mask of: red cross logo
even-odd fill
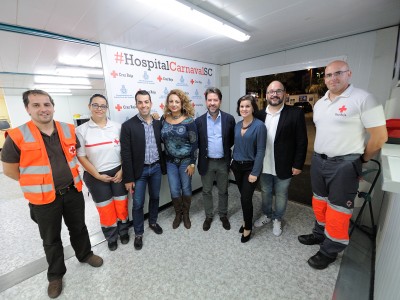
[[[75,146],[71,146],[69,149],[69,153],[73,155],[76,153],[76,149]]]
[[[119,143],[119,141],[116,137],[114,140],[114,143],[118,145]]]
[[[342,113],[348,109],[344,106],[346,105],[344,105],[340,108],[339,109],[340,113]]]
[[[194,84],[194,80],[192,78],[190,81],[192,85]]]
[[[162,102],[159,107],[163,110],[164,108],[164,104]]]
[[[162,77],[159,75],[157,78],[157,79],[160,83],[162,81]]]
[[[118,75],[119,74],[115,72],[115,71],[114,69],[112,73],[109,74],[114,78],[116,78]]]
[[[119,111],[122,109],[122,105],[121,107],[120,104],[117,104],[115,107],[116,110]]]

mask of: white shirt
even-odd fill
[[[382,105],[378,104],[372,95],[365,91],[354,87],[351,84],[344,92],[333,101],[328,98],[329,91],[315,104],[313,118],[316,128],[316,135],[314,147],[315,152],[326,155],[330,157],[352,154],[360,154],[364,153],[367,133],[365,128],[381,126],[386,124],[384,113]]]
[[[269,104],[266,109],[266,114],[265,125],[267,129],[267,135],[266,150],[263,163],[263,169],[262,173],[270,174],[276,176],[275,164],[274,153],[274,142],[276,134],[278,124],[280,117],[281,112],[284,106],[284,104],[277,112],[273,113],[269,110],[270,106]]]
[[[115,168],[121,165],[120,144],[120,137],[121,125],[108,119],[107,124],[102,128],[95,123],[90,119],[89,121],[81,125],[76,128],[76,134],[81,146],[77,151],[77,156],[86,156],[96,169],[99,172],[107,171]]]

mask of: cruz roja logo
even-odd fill
[[[119,113],[122,110],[127,110],[136,109],[136,106],[134,105],[122,105],[122,106],[118,103],[115,107],[115,108]]]

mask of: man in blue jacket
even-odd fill
[[[199,138],[198,143],[199,148],[198,163],[198,170],[201,177],[203,187],[202,192],[203,199],[206,218],[203,224],[203,231],[209,231],[213,218],[214,213],[212,192],[214,181],[216,181],[219,196],[218,213],[224,229],[230,230],[231,226],[227,216],[228,206],[229,167],[231,159],[231,148],[234,142],[234,134],[235,120],[233,116],[220,110],[222,99],[222,92],[217,88],[208,88],[205,92],[206,105],[208,112],[196,119],[196,124]]]

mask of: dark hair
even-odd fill
[[[148,95],[149,97],[150,103],[151,101],[151,97],[148,91],[146,90],[138,90],[135,95],[135,102],[137,102],[137,95]]]
[[[94,98],[98,97],[102,98],[106,101],[107,107],[108,105],[108,101],[104,95],[100,94],[93,94],[90,98],[89,105],[91,104]]]
[[[240,97],[238,101],[237,102],[237,109],[236,111],[239,116],[240,116],[240,103],[243,101],[250,101],[253,109],[253,114],[259,110],[257,104],[256,98],[250,95],[246,95],[241,97]]]
[[[222,100],[222,94],[220,90],[218,88],[214,87],[211,87],[207,89],[204,94],[205,96],[205,100],[207,100],[207,95],[210,93],[214,93],[218,95],[219,100],[223,101]]]
[[[42,90],[39,90],[35,89],[33,90],[29,90],[24,92],[22,96],[23,98],[23,102],[25,107],[28,107],[29,101],[29,95],[34,95],[38,94],[40,95],[44,95],[48,97],[52,105],[55,106],[54,101],[50,95],[46,92]]]

